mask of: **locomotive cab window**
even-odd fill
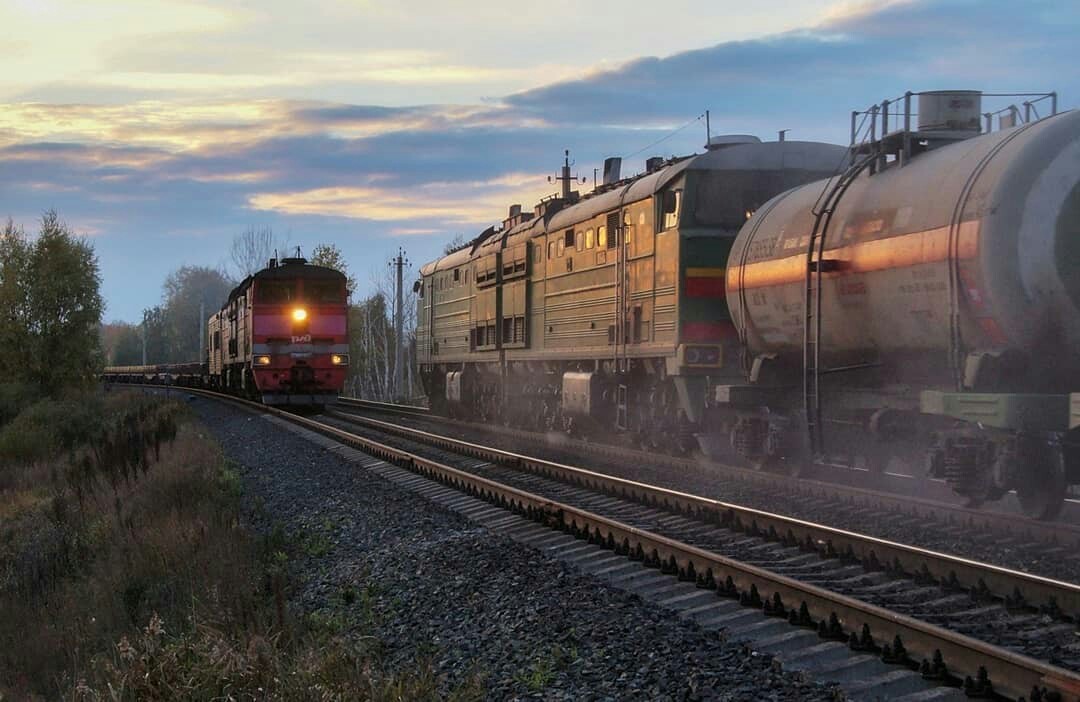
[[[256,301],[263,304],[284,304],[293,301],[296,297],[296,288],[294,282],[280,281],[261,281],[256,284]]]
[[[333,281],[305,281],[304,290],[304,299],[310,302],[321,303],[340,303],[344,302],[344,296],[341,284]]]

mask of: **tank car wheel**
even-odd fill
[[[1046,457],[1032,461],[1032,473],[1018,481],[1016,491],[1019,502],[1024,514],[1030,518],[1047,521],[1056,519],[1063,506],[1067,488],[1065,476],[1064,454],[1057,446]]]

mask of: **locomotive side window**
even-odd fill
[[[556,253],[557,257],[562,257],[564,253],[565,249],[565,238],[561,238],[556,241]]]
[[[552,239],[548,244],[548,260],[556,258],[555,250],[556,252],[556,242]]]
[[[594,245],[594,230],[590,228],[586,231],[585,238],[585,249],[592,249]]]
[[[575,246],[576,250],[580,252],[584,250],[584,232],[578,231],[575,236]]]
[[[607,247],[607,228],[603,225],[598,228],[597,233],[597,248],[603,249]]]
[[[575,239],[574,230],[570,229],[565,231],[564,236],[564,246],[567,248],[573,248],[575,244]]]
[[[679,214],[681,209],[682,197],[682,189],[665,192],[662,198],[662,223],[661,232],[678,226]]]
[[[295,299],[296,295],[295,283],[290,281],[259,281],[256,286],[256,301],[263,304],[282,304],[290,302]]]
[[[460,284],[461,280],[461,274],[460,269],[455,269],[453,272],[453,279],[455,284]]]
[[[340,283],[333,281],[305,281],[304,290],[304,297],[308,302],[325,303],[340,303],[344,301],[343,292]]]

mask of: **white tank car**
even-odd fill
[[[899,130],[854,150],[853,161],[863,168],[784,192],[761,207],[739,232],[726,271],[727,302],[742,344],[749,385],[721,387],[717,403],[742,409],[733,439],[743,454],[784,452],[775,436],[763,447],[760,415],[744,411],[765,407],[808,429],[809,449],[820,453],[830,437],[844,436],[844,427],[884,442],[923,436],[930,468],[975,502],[997,498],[1026,481],[1049,486],[1050,495],[1020,494],[1027,510],[1041,517],[1055,514],[1066,484],[1080,481],[1069,430],[1068,391],[1080,389],[1080,111],[1070,111],[991,133],[979,134],[979,93],[957,92],[920,95],[925,121],[917,130]],[[974,119],[958,123],[933,108],[949,101],[969,105]],[[751,441],[737,430],[759,423]]]
[[[913,158],[908,165],[860,176],[839,201],[825,238],[826,271],[822,283],[822,350],[825,365],[880,360],[882,356],[933,352],[942,372],[950,369],[950,353],[1009,349],[1026,353],[1031,374],[1052,385],[1075,374],[1080,355],[1080,111],[1070,111],[1040,121],[954,143]],[[730,311],[754,355],[777,353],[802,356],[807,243],[814,224],[813,206],[828,184],[820,181],[786,192],[761,208],[739,234],[732,251],[726,277]]]

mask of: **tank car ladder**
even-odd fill
[[[835,269],[835,261],[827,261],[824,257],[826,236],[835,209],[847,190],[861,172],[877,160],[877,153],[872,153],[851,165],[823,190],[812,211],[815,217],[814,224],[807,243],[806,256],[804,308],[803,377],[804,408],[811,458],[818,459],[824,452],[821,411],[820,376],[820,343],[822,327],[821,313],[822,307],[821,297],[823,273]]]

